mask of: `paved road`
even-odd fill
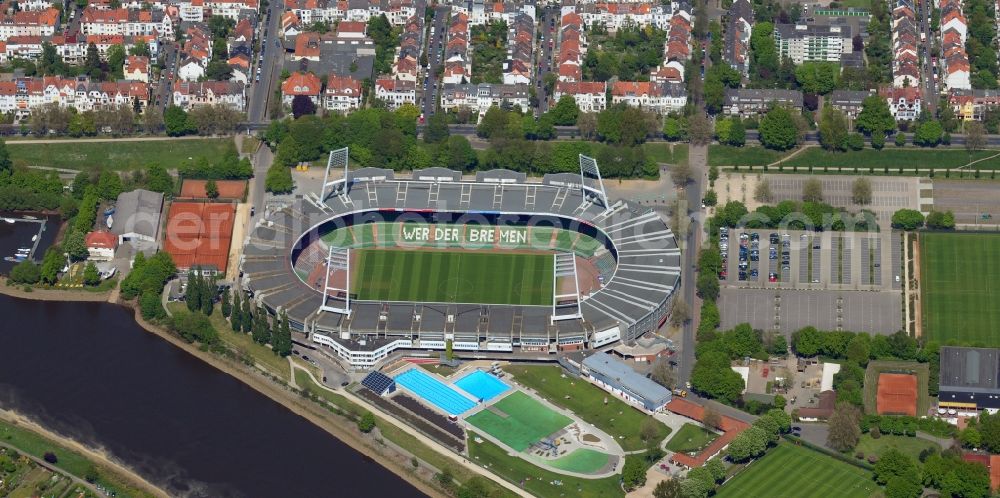
[[[678,380],[681,384],[689,382],[692,369],[695,362],[695,348],[698,308],[695,292],[697,254],[703,229],[700,207],[704,188],[704,182],[707,177],[707,146],[690,146],[689,161],[695,180],[688,185],[685,190],[686,196],[678,198],[687,204],[678,208],[685,209],[691,218],[691,225],[688,232],[685,244],[684,259],[682,267],[682,295],[684,300],[689,306],[695,318],[687,322],[683,329],[683,338],[681,348],[680,370]]]
[[[918,15],[920,16],[919,27],[920,31],[924,34],[925,38],[921,48],[921,55],[919,58],[921,65],[921,74],[922,82],[921,86],[923,102],[927,103],[929,112],[935,116],[939,97],[937,87],[937,83],[934,76],[930,59],[931,52],[934,41],[934,33],[931,32],[929,19],[931,12],[930,6],[931,2],[919,2],[918,7]]]
[[[552,71],[554,62],[553,58],[555,43],[558,36],[558,30],[560,25],[559,8],[545,7],[541,12],[539,28],[541,37],[536,51],[538,55],[537,66],[535,73],[536,94],[539,102],[539,113],[547,112],[549,96],[546,91],[544,81],[545,75]]]
[[[438,80],[438,67],[444,63],[442,59],[448,20],[450,15],[450,7],[445,5],[434,6],[434,16],[432,22],[433,35],[428,31],[427,56],[428,66],[425,76],[422,97],[422,110],[425,117],[435,113],[437,106],[439,85]]]
[[[164,43],[161,49],[164,57],[164,70],[160,72],[159,83],[156,90],[155,103],[162,115],[165,110],[166,106],[172,101],[172,90],[173,78],[176,74],[177,52],[176,44],[171,41]]]
[[[278,1],[271,1],[260,25],[263,32],[258,33],[261,44],[263,59],[258,68],[260,72],[259,82],[254,75],[248,91],[248,121],[252,123],[266,123],[267,116],[268,102],[272,95],[273,85],[279,80],[283,58],[283,51],[280,47],[279,29],[280,17],[285,3]]]

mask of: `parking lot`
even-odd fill
[[[719,276],[722,287],[734,287],[752,289],[811,289],[834,290],[901,290],[901,239],[898,233],[888,231],[879,233],[869,232],[817,232],[733,229],[720,243],[725,269]]]
[[[776,203],[787,200],[801,201],[804,182],[810,178],[817,178],[822,182],[823,201],[833,206],[846,208],[852,212],[867,209],[874,212],[881,226],[888,228],[892,213],[901,208],[919,209],[919,180],[915,177],[870,177],[872,192],[871,204],[859,205],[852,202],[852,186],[857,177],[842,175],[820,175],[816,176],[802,175],[773,174],[765,176],[769,183]]]
[[[722,288],[719,300],[721,319],[720,329],[729,329],[741,323],[749,323],[754,329],[779,331],[790,337],[793,332],[807,326],[813,326],[821,330],[836,330],[859,331],[881,334],[891,334],[902,328],[901,291],[856,291],[756,289]]]

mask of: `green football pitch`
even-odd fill
[[[531,305],[552,305],[554,257],[550,254],[530,254],[465,251],[389,250],[354,250],[358,257],[353,263],[352,290],[360,300]]]
[[[920,235],[920,282],[923,320],[922,327],[923,335],[929,339],[940,341],[955,341],[961,344],[993,346],[1000,346],[1000,264],[1000,235],[990,234],[924,233]]]
[[[869,472],[813,450],[787,443],[780,443],[763,457],[738,474],[719,489],[716,498],[740,497],[739,498],[866,498],[877,488]]]
[[[467,422],[486,433],[498,439],[517,451],[523,451],[533,443],[556,432],[572,422],[570,418],[554,411],[522,392],[517,391],[511,394],[483,410],[467,418]],[[590,464],[570,463],[571,466]]]

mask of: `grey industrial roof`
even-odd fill
[[[672,395],[668,389],[639,374],[626,364],[606,353],[595,353],[583,360],[583,365],[592,371],[597,372],[606,377],[615,380],[632,392],[651,402],[663,401]]]
[[[940,348],[940,390],[959,390],[969,392],[977,390],[996,390],[1000,389],[998,382],[998,372],[1000,372],[1000,350],[989,348],[977,348],[944,346]]]
[[[163,202],[163,194],[142,189],[138,189],[128,192],[123,192],[118,196],[111,230],[115,235],[124,235],[133,233],[155,238],[158,232]]]

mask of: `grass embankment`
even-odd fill
[[[29,141],[7,143],[11,159],[15,166],[37,166],[81,170],[103,169],[128,170],[143,168],[152,163],[157,163],[169,169],[183,162],[204,157],[214,161],[225,154],[233,142],[233,138],[206,138],[200,139],[133,141],[122,140],[103,142],[87,142],[69,141],[57,143],[33,144]]]
[[[468,442],[469,454],[472,461],[476,464],[486,467],[492,472],[522,487],[534,496],[543,497],[556,497],[573,496],[583,498],[604,498],[625,496],[619,484],[620,475],[599,479],[585,479],[573,477],[541,469],[530,462],[516,456],[511,456],[499,446],[484,439],[481,443],[475,441],[477,434],[470,432]],[[635,455],[628,458],[642,458]]]
[[[666,449],[679,453],[688,453],[697,452],[705,448],[713,441],[719,437],[719,435],[705,428],[689,423],[685,423],[671,439],[666,443]]]
[[[812,166],[814,171],[827,167],[834,168],[858,168],[859,173],[868,173],[873,167],[876,173],[884,173],[886,167],[893,173],[900,168],[911,169],[940,170],[964,167],[971,161],[990,158],[972,165],[969,169],[1000,169],[1000,150],[981,150],[970,154],[964,149],[896,148],[889,146],[881,150],[867,148],[859,151],[837,152],[828,152],[819,147],[811,147],[781,163],[787,173],[793,166],[801,170]]]
[[[458,465],[450,458],[433,449],[400,428],[376,415],[376,425],[384,438],[408,451],[419,459],[439,470],[447,467],[451,469],[454,476],[459,482],[464,482],[473,477],[473,473],[464,467]],[[341,395],[318,386],[303,370],[295,369],[295,382],[299,388],[311,393],[332,404],[341,412],[346,413],[353,418],[359,417],[367,410]],[[490,496],[506,497],[515,495],[493,482],[486,482],[487,488],[493,492]]]
[[[586,422],[592,424],[615,438],[625,451],[644,450],[646,445],[640,436],[641,428],[645,420],[651,417],[622,401],[613,395],[581,379],[564,375],[560,367],[552,366],[511,365],[504,368],[520,383],[533,389],[554,404],[572,411]],[[657,433],[656,440],[660,441],[670,433],[670,428],[656,420]]]
[[[807,448],[783,442],[734,477],[719,489],[715,496],[719,498],[737,497],[742,498],[868,498],[877,487],[868,471]]]
[[[113,491],[119,496],[142,497],[151,497],[155,496],[135,487],[125,478],[102,466],[95,464],[79,453],[46,438],[36,433],[0,419],[0,441],[14,447],[19,451],[33,456],[41,460],[48,451],[56,455],[57,460],[54,466],[78,478],[97,477],[92,482]]]
[[[942,233],[921,233],[920,238],[920,283],[923,319],[923,335],[929,340],[936,340],[943,344],[957,343],[967,345],[1000,346],[1000,337],[995,332],[1000,320],[1000,308],[996,302],[1000,292],[1000,235],[994,234]]]
[[[713,144],[709,146],[708,155],[708,164],[711,166],[763,166],[777,161],[791,152],[776,151],[757,146],[734,147],[730,146]]]
[[[227,319],[222,315],[220,307],[216,306],[210,318],[210,322],[218,333],[220,338],[228,347],[236,352],[239,357],[245,361],[251,360],[264,368],[272,374],[282,379],[287,383],[290,379],[290,369],[287,359],[275,354],[268,346],[255,343],[250,334],[238,333],[233,332]],[[185,313],[191,313],[183,302],[173,302],[166,304],[174,316]]]

